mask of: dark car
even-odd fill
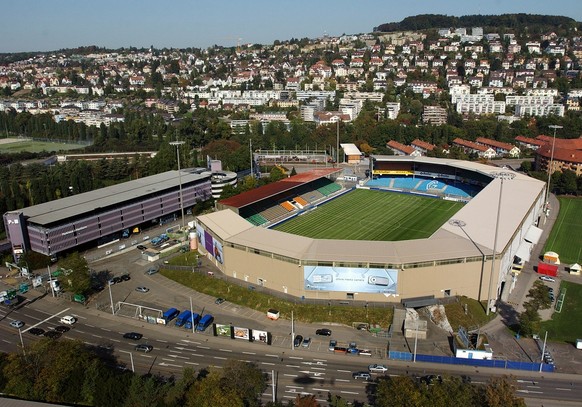
[[[139,340],[144,336],[142,334],[135,332],[129,332],[127,333],[126,333],[122,336],[126,339]]]
[[[53,339],[58,339],[61,335],[61,333],[55,330],[50,330],[46,332],[43,335],[48,338]]]
[[[302,344],[303,340],[303,339],[302,335],[296,335],[294,339],[294,347],[298,347]]]
[[[120,279],[123,281],[129,281],[131,278],[129,274],[125,274],[121,276],[120,275]]]
[[[225,302],[225,299],[223,298],[216,298],[215,303],[215,304],[219,305]]]
[[[62,325],[55,327],[54,330],[60,333],[65,333],[69,331],[70,329],[69,327]]]
[[[152,351],[153,350],[153,346],[148,344],[139,344],[135,346],[135,350],[147,353]]]
[[[142,250],[143,251],[148,249],[144,246],[142,245],[138,245],[135,247],[139,250]]]
[[[332,331],[331,330],[326,328],[321,328],[323,329],[317,329],[316,331],[316,335],[326,336],[330,336],[332,335]]]
[[[33,335],[38,336],[40,336],[44,334],[45,332],[43,329],[39,328],[30,328],[28,332]]]

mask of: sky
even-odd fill
[[[252,43],[271,44],[276,40],[287,40],[293,38],[317,38],[326,34],[333,36],[371,32],[374,27],[387,22],[397,22],[408,16],[420,14],[442,14],[456,16],[475,14],[494,14],[517,13],[563,15],[582,22],[582,2],[578,0],[490,0],[486,1],[464,0],[384,0],[210,0],[115,0],[0,0],[0,9],[3,15],[0,21],[0,53],[31,51],[47,51],[91,45],[109,48],[131,47],[182,48],[191,47],[206,48],[215,44],[229,46]]]

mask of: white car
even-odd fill
[[[551,277],[543,275],[544,276],[540,276],[539,279],[546,282],[555,282],[555,279]]]
[[[386,366],[382,365],[374,364],[372,364],[368,366],[368,368],[369,372],[374,373],[384,373],[388,370]]]
[[[69,315],[65,315],[67,316],[63,316],[60,320],[60,323],[70,325],[72,325],[77,321],[75,317]]]

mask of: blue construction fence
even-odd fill
[[[416,361],[422,362],[438,363],[456,365],[464,365],[484,367],[532,371],[540,371],[540,363],[525,362],[506,360],[492,360],[470,359],[459,358],[447,356],[441,356],[418,354],[416,356]],[[388,359],[407,361],[413,361],[413,354],[409,352],[390,351],[388,354]],[[555,365],[541,363],[542,372],[555,372]]]

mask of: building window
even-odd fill
[[[355,296],[354,293],[346,293],[346,298],[349,300],[354,300]]]
[[[445,291],[444,289],[444,296],[446,297],[450,297],[451,293],[451,290],[450,289],[446,289]]]

